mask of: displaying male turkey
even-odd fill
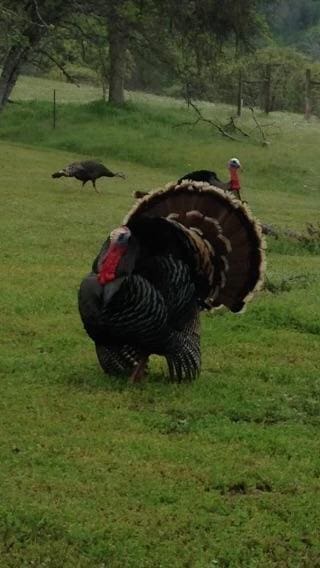
[[[122,173],[114,173],[107,168],[100,162],[95,161],[91,160],[84,160],[86,161],[76,162],[72,163],[64,168],[52,174],[52,178],[69,177],[74,177],[82,182],[82,187],[89,181],[91,181],[95,190],[99,192],[96,186],[96,180],[102,177],[120,177],[125,179],[125,175]]]
[[[260,227],[252,218],[250,212],[237,200],[220,190],[203,183],[184,181],[180,184],[172,184],[161,190],[149,194],[138,202],[124,220],[124,224],[112,231],[93,264],[92,271],[82,281],[79,292],[79,309],[84,326],[91,339],[95,342],[97,355],[102,368],[109,374],[128,374],[133,381],[140,379],[146,363],[151,353],[166,357],[171,379],[181,380],[195,378],[200,370],[200,332],[199,315],[201,310],[223,305],[237,313],[259,287],[263,274],[263,250]]]

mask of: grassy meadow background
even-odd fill
[[[148,381],[136,387],[103,374],[96,361],[93,347],[82,328],[77,311],[77,288],[109,230],[119,224],[133,202],[132,191],[158,187],[193,169],[209,168],[226,178],[225,164],[232,155],[239,157],[244,167],[243,180],[244,194],[255,214],[264,221],[304,232],[306,223],[318,223],[320,200],[319,158],[320,124],[316,120],[306,123],[301,116],[276,113],[258,119],[265,125],[270,144],[264,147],[253,140],[258,136],[249,114],[244,114],[241,124],[252,131],[252,137],[236,143],[222,138],[206,125],[175,127],[179,123],[195,119],[181,102],[131,93],[125,109],[111,108],[96,100],[100,95],[93,87],[76,87],[47,80],[22,78],[15,91],[15,100],[0,117],[1,211],[1,286],[0,419],[1,428],[0,509],[0,567],[178,567],[203,568],[226,567],[320,567],[320,450],[319,437],[320,386],[319,241],[310,242],[268,238],[267,263],[267,285],[242,316],[219,312],[202,315],[203,373],[194,383],[178,385],[167,382],[165,364],[158,358],[153,359]],[[101,195],[71,179],[51,180],[50,173],[81,157],[101,158],[110,169],[126,172],[127,179],[98,180]],[[232,111],[229,107],[201,104],[206,117],[228,118]],[[57,128],[53,131],[50,100],[53,88],[57,88],[58,101]]]

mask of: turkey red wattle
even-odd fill
[[[233,167],[229,167],[230,175],[230,189],[233,190],[240,190],[241,188],[240,181],[238,173],[238,169],[240,168]]]
[[[128,247],[127,243],[123,244],[119,244],[118,242],[113,243],[111,242],[110,246],[102,262],[97,278],[100,284],[103,285],[113,281],[117,276],[117,268],[121,259],[125,253],[127,251]]]

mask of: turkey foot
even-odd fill
[[[145,357],[142,357],[132,373],[130,377],[130,382],[135,383],[140,382],[144,376],[145,370],[148,360],[148,356],[143,356]]]

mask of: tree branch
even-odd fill
[[[49,53],[42,49],[38,51],[41,53],[49,59],[61,70],[63,74],[69,82],[75,85],[79,88],[80,88],[80,84],[68,73],[63,65],[53,56]]]
[[[240,127],[236,125],[235,120],[236,119],[232,116],[231,115],[229,122],[224,128],[229,128],[233,130],[234,131],[239,131],[242,135],[246,137],[250,137],[250,134],[241,129]]]
[[[50,27],[44,20],[41,15],[38,4],[37,0],[32,0],[35,10],[37,16],[39,20],[41,26],[46,28],[49,29]]]
[[[95,30],[94,34],[92,33],[86,32],[78,22],[68,20],[63,23],[61,23],[59,27],[66,30],[70,31],[70,28],[74,28],[75,30],[79,32],[80,36],[86,39],[91,43],[95,45],[100,43],[102,42],[106,42],[106,36],[98,33]]]

